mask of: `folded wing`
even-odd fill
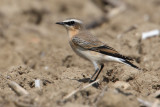
[[[84,49],[94,51],[107,55],[112,56],[126,60],[133,60],[132,58],[124,56],[120,54],[114,49],[113,48],[108,46],[94,37],[94,39],[92,36],[92,39],[86,38],[81,37],[81,39],[78,35],[78,37],[76,36],[72,38],[72,42],[77,46]]]

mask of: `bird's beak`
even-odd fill
[[[56,24],[63,25],[64,25],[64,22],[56,22]]]

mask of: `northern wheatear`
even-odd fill
[[[55,23],[61,25],[62,25],[67,29],[69,36],[69,41],[70,45],[74,51],[76,53],[80,56],[92,62],[95,68],[95,72],[90,79],[91,81],[95,81],[102,70],[104,66],[104,63],[109,61],[113,61],[123,63],[131,66],[137,69],[139,69],[138,67],[130,62],[132,59],[132,58],[124,56],[120,54],[114,49],[111,47],[100,41],[88,31],[86,30],[84,25],[82,21],[75,19],[70,19],[60,22]],[[100,64],[100,69],[99,67]],[[94,77],[95,75],[95,79]]]

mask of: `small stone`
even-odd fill
[[[50,68],[47,66],[45,66],[44,69],[47,70]]]
[[[114,83],[116,84],[112,85],[116,88],[122,88],[126,90],[130,89],[130,87],[131,87],[129,83],[122,81],[118,81]]]

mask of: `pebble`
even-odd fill
[[[121,88],[126,89],[124,90],[130,89],[131,85],[129,83],[122,81],[118,81],[114,83],[116,84],[112,85],[116,88]]]

